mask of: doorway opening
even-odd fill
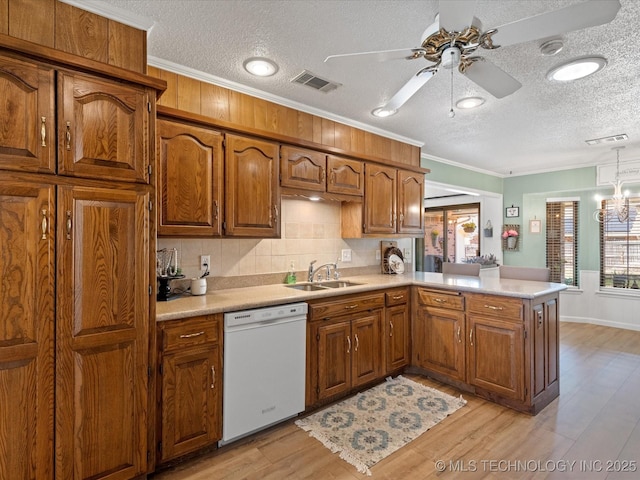
[[[480,256],[480,203],[455,205],[440,207],[425,208],[424,216],[425,224],[425,236],[422,243],[423,259],[421,271],[432,272],[442,272],[442,262],[464,263],[473,258]]]

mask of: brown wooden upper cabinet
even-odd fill
[[[279,144],[237,135],[227,134],[226,138],[225,153],[225,184],[226,188],[225,219],[225,235],[246,236],[269,238],[280,237],[280,194],[278,181],[279,177]]]
[[[216,236],[222,234],[223,196],[223,169],[224,165],[223,136],[220,132],[171,120],[161,119],[157,122],[159,140],[158,145],[158,235]]]
[[[25,60],[18,60],[8,56],[0,55],[0,168],[22,171],[55,173],[55,138],[54,69]]]
[[[67,72],[58,72],[58,153],[58,173],[65,175],[144,183],[148,183],[150,177],[148,151],[145,145],[149,144],[148,129],[151,105],[149,101],[149,94],[146,88],[107,81],[83,74]]]
[[[339,194],[360,196],[364,195],[364,162],[339,157],[312,150],[288,146],[282,146],[281,151],[280,171],[281,179],[281,186],[315,192],[325,192]]]
[[[424,174],[366,162],[365,169],[365,192],[363,204],[343,202],[342,209],[342,238],[358,238],[369,235],[374,236],[399,234],[408,235],[423,235],[424,226],[422,213]]]

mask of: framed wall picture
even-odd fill
[[[518,217],[519,215],[519,207],[515,207],[512,205],[511,207],[507,207],[506,210],[506,216],[507,218],[514,217]]]
[[[535,220],[530,220],[529,225],[529,232],[533,234],[537,234],[541,233],[541,220],[537,219],[533,219]]]

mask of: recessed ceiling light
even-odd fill
[[[253,75],[264,77],[273,75],[277,72],[279,67],[276,63],[269,59],[261,57],[251,57],[243,62],[244,69]]]
[[[571,60],[555,67],[547,73],[547,80],[565,82],[571,81],[591,75],[604,68],[607,64],[606,58],[599,56],[590,56],[586,57],[582,57]]]
[[[384,107],[380,107],[375,109],[371,112],[374,116],[382,118],[391,116],[397,113],[397,109],[385,109]]]
[[[485,103],[485,99],[481,97],[468,97],[461,99],[456,102],[456,107],[462,109],[468,109],[475,108]]]
[[[540,45],[540,51],[543,56],[552,56],[557,54],[563,49],[564,45],[562,39],[552,39],[545,42]]]

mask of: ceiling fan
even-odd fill
[[[479,47],[489,50],[524,42],[558,36],[565,33],[612,22],[621,6],[618,0],[589,0],[557,10],[537,15],[483,31],[481,22],[473,14],[476,0],[439,0],[439,12],[434,21],[423,33],[420,47],[391,50],[332,55],[326,58],[324,62],[332,62],[359,56],[373,56],[379,61],[402,59],[412,60],[423,58],[432,64],[421,69],[400,88],[387,103],[377,109],[387,115],[393,114],[436,74],[440,68],[453,69],[457,67],[460,72],[496,98],[502,98],[512,94],[522,86],[520,82],[483,57],[474,54]]]

